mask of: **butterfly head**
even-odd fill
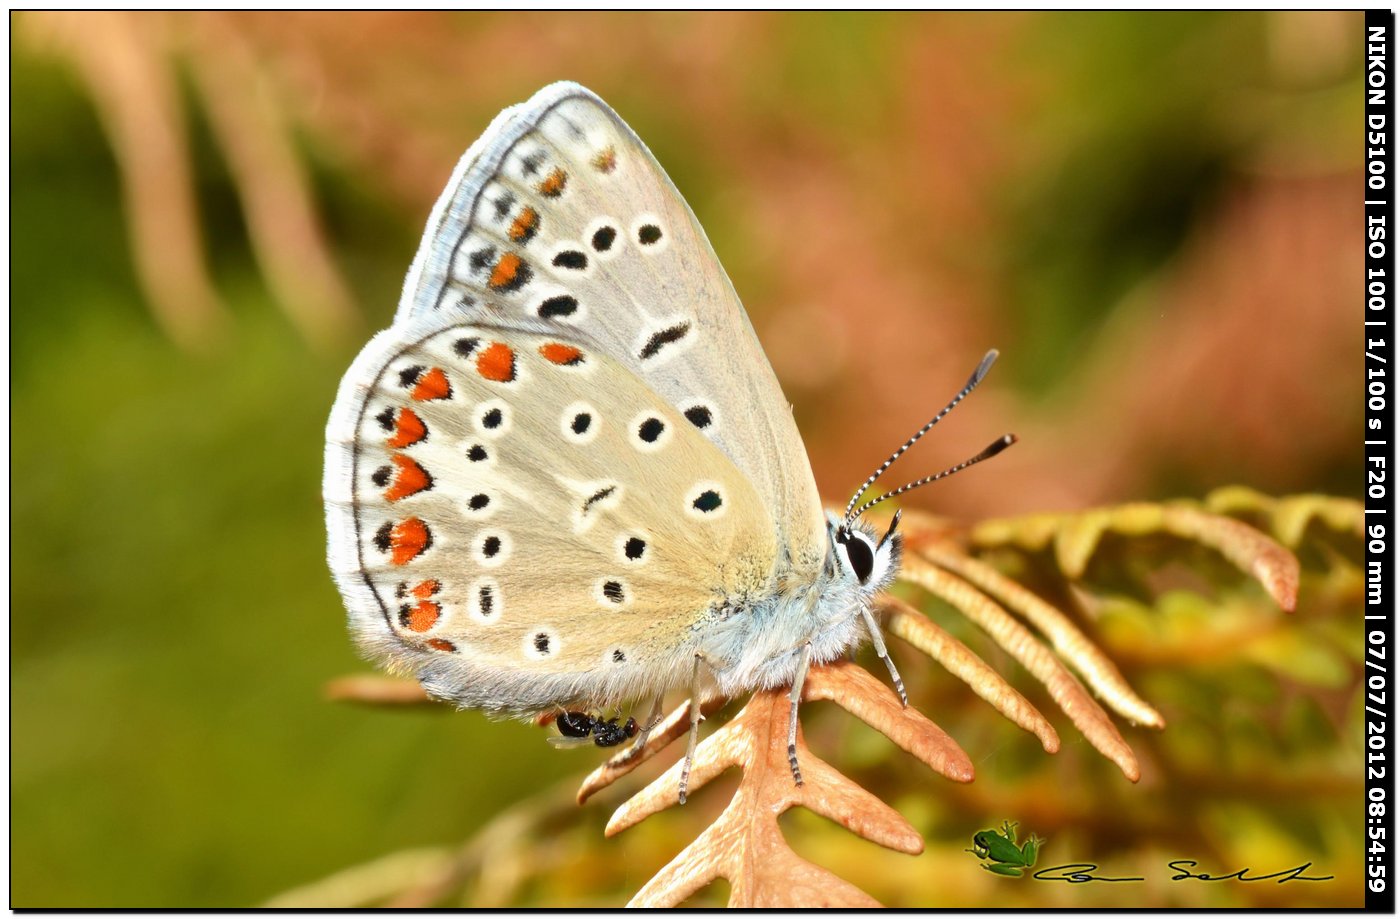
[[[882,589],[892,581],[898,569],[902,542],[897,530],[902,512],[896,511],[884,535],[879,537],[876,530],[859,520],[862,514],[880,503],[956,473],[995,455],[1016,442],[1016,436],[1008,434],[995,441],[978,454],[963,462],[937,473],[913,481],[857,505],[873,483],[911,447],[979,385],[998,356],[994,349],[986,354],[962,390],[936,415],[901,446],[866,479],[847,504],[844,516],[828,514],[828,530],[836,563],[842,574],[854,580],[867,595]]]
[[[841,574],[854,580],[863,592],[872,594],[889,585],[898,569],[903,537],[897,532],[901,511],[896,513],[882,536],[877,530],[858,520],[845,520],[834,514],[828,514],[828,531],[836,566]]]

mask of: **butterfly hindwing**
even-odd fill
[[[431,692],[471,707],[520,714],[574,699],[613,703],[682,682],[707,616],[722,615],[721,600],[768,590],[777,557],[773,523],[752,484],[697,424],[576,330],[528,330],[464,323],[442,327],[409,322],[375,338],[347,377],[331,423],[326,486],[332,566],[350,607],[355,630],[366,649],[421,677]]]

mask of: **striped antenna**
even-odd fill
[[[860,498],[881,475],[905,452],[959,404],[984,378],[999,355],[997,349],[991,349],[983,358],[963,389],[934,417],[890,456],[878,469],[873,472],[851,499],[845,511],[845,519],[848,524],[861,512],[852,513],[852,509]]]
[[[996,455],[1018,441],[1014,434],[1007,434],[991,444],[974,457],[936,474],[908,483],[867,502],[860,507],[850,519],[858,517],[867,510],[888,499],[951,475]]]

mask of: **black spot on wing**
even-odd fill
[[[596,251],[603,252],[607,251],[612,247],[617,235],[617,230],[609,226],[605,226],[595,231],[590,242]]]
[[[556,266],[573,270],[582,270],[587,268],[587,258],[584,253],[576,250],[566,250],[560,252],[553,257],[552,264]]]
[[[595,504],[613,494],[616,490],[616,486],[608,486],[596,492],[585,501],[582,509],[585,513]]]
[[[469,260],[469,264],[473,273],[479,273],[494,265],[496,261],[497,251],[494,247],[487,247],[471,253]]]
[[[655,356],[666,346],[682,340],[690,331],[692,325],[688,322],[682,322],[652,334],[639,352],[639,359],[646,360]]]
[[[538,307],[538,315],[544,318],[554,318],[571,315],[578,309],[578,302],[576,298],[566,295],[559,295],[544,300]]]

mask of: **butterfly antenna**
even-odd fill
[[[852,509],[861,497],[882,474],[905,452],[959,404],[986,376],[999,354],[996,349],[991,349],[983,358],[963,389],[935,416],[891,455],[878,469],[874,471],[852,497],[846,508],[845,519],[848,523],[859,516],[860,512],[852,513]],[[963,466],[970,465],[988,457],[980,455]],[[869,503],[865,507],[873,506]]]
[[[867,502],[860,507],[850,519],[858,517],[867,510],[888,499],[949,476],[992,457],[1018,441],[1014,434],[1006,434],[991,444],[975,456],[965,461],[936,474],[908,483]]]

